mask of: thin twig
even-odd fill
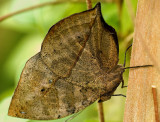
[[[50,1],[52,2],[48,2],[36,5],[26,8],[13,12],[8,14],[1,17],[0,16],[0,21],[2,21],[8,18],[21,13],[32,10],[38,8],[49,5],[56,4],[64,2],[65,1]]]
[[[99,114],[99,116],[100,122],[105,122],[103,109],[103,102],[98,102]]]
[[[87,8],[87,9],[91,9],[92,8],[92,4],[91,0],[86,0]]]
[[[67,3],[68,2],[81,3],[85,1],[81,1],[69,0],[70,1],[62,0],[56,0],[58,1],[53,1],[47,2],[40,4],[36,5],[26,8],[13,12],[6,15],[0,17],[0,22],[6,19],[8,19],[8,18],[16,15],[22,13],[33,10],[34,9],[46,6],[56,4],[65,3],[63,2]]]
[[[159,117],[158,106],[157,95],[156,86],[152,85],[152,90],[153,96],[154,106],[155,114],[155,118],[156,122],[159,122]]]
[[[2,21],[7,19],[18,14],[33,10],[34,9],[46,6],[56,4],[64,3],[65,1],[65,3],[69,2],[76,3],[83,3],[86,1],[80,0],[75,0],[77,1],[73,0],[67,0],[69,1],[63,0],[58,0],[56,1],[52,1],[40,4],[36,5],[26,8],[13,12],[6,15],[0,17],[0,22],[2,22]],[[95,0],[94,2],[100,1],[103,2],[109,2],[109,0],[105,1],[106,0]]]

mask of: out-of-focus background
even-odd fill
[[[39,51],[40,51],[41,45],[42,42],[50,27],[65,17],[83,11],[87,9],[86,5],[85,0],[74,0],[74,3],[69,0],[66,0],[61,3],[57,4],[48,5],[29,11],[18,14],[2,21],[0,21],[0,122],[39,122],[35,120],[29,120],[11,117],[7,115],[8,108],[13,94],[19,80],[20,74],[25,64],[28,59]],[[137,0],[100,0],[98,1],[102,1],[102,13],[104,18],[107,23],[115,28],[118,34],[120,48],[119,59],[120,59],[119,63],[123,65],[124,59],[124,53],[127,48],[131,43],[133,35],[134,27],[134,21],[136,10]],[[106,122],[123,122],[123,117],[125,102],[126,98],[120,97],[112,97],[112,99],[108,101],[104,102],[104,108],[105,118]],[[0,0],[0,17],[19,10],[32,6],[48,2],[54,0]],[[95,103],[88,107],[81,113],[70,122],[97,122],[99,121],[97,109],[97,103]],[[127,88],[121,89],[121,85],[117,90],[115,94],[126,94]],[[128,75],[128,71],[127,69],[123,76],[127,86]],[[69,117],[57,120],[51,120],[46,122],[62,122]],[[127,64],[129,67],[130,52],[128,50],[127,57]],[[93,6],[97,3],[93,2]],[[44,120],[40,122],[45,122]]]

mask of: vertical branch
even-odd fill
[[[103,103],[102,102],[98,102],[99,115],[100,122],[105,122],[104,117],[103,107]]]
[[[159,115],[155,112],[156,107],[154,107],[154,103],[159,104],[155,106],[160,106],[160,81],[159,83],[160,75],[160,42],[160,34],[159,36],[160,31],[159,26],[160,28],[160,10],[160,1],[158,0],[138,0],[137,12],[135,22],[135,26],[132,51],[130,65],[132,66],[149,65],[153,65],[153,67],[140,68],[134,69],[130,69],[129,76],[126,104],[125,105],[124,122],[155,122],[155,115],[155,114]],[[157,95],[152,94],[152,92],[151,85],[155,85],[157,87],[156,92]],[[154,101],[153,103],[153,97],[155,97]],[[155,98],[156,98],[158,102],[156,102]]]
[[[91,9],[92,8],[92,4],[91,0],[86,0],[87,8],[87,9]]]

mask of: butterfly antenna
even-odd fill
[[[126,56],[127,52],[130,48],[132,45],[132,44],[126,49],[125,54],[123,67],[125,67],[126,63]]]
[[[74,115],[70,117],[66,120],[63,122],[67,122],[73,119],[83,111],[83,110],[79,112],[74,114]]]
[[[126,56],[127,52],[130,48],[132,45],[131,43],[130,47],[129,45],[125,52],[124,63],[123,65],[124,69],[136,68],[145,67],[152,67],[154,65],[148,65],[136,66],[129,67],[125,67],[126,63]],[[123,86],[123,85],[122,84],[122,86]]]
[[[153,65],[141,65],[143,66],[138,66],[126,67],[124,69],[136,68],[145,67],[153,67]]]

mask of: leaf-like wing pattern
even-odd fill
[[[94,23],[97,13],[97,6],[96,8],[86,12],[83,12],[79,14],[75,14],[67,18],[62,20],[53,26],[49,31],[44,40],[42,45],[41,56],[44,61],[49,68],[54,72],[61,77],[68,77],[72,69],[75,65],[85,46],[85,44],[87,41],[90,35],[91,29]]]
[[[72,69],[76,64],[82,52],[85,47],[86,41],[91,40],[90,42],[91,50],[94,56],[98,58],[98,60],[100,63],[101,67],[109,68],[106,70],[108,70],[115,66],[118,62],[118,43],[117,39],[116,34],[113,28],[106,24],[103,19],[101,13],[100,4],[97,4],[95,8],[78,14],[75,14],[65,19],[64,19],[53,26],[49,31],[44,40],[42,45],[41,56],[46,65],[55,73],[61,77],[68,77],[70,74]],[[113,65],[109,64],[113,62]]]
[[[98,3],[95,8],[81,13],[75,14],[62,20],[56,24],[51,28],[43,41],[41,51],[30,59],[29,59],[24,68],[21,75],[20,80],[16,89],[13,97],[11,102],[8,114],[12,116],[30,119],[44,120],[57,119],[64,117],[77,112],[83,109],[94,102],[102,96],[108,99],[121,82],[122,70],[118,64],[118,45],[117,36],[115,30],[104,22],[101,12],[100,2]]]

